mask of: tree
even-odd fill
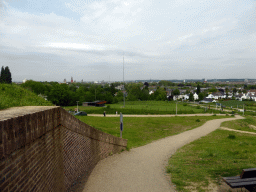
[[[123,101],[123,92],[122,91],[118,91],[116,97],[115,98],[119,101]]]
[[[201,91],[200,90],[200,86],[201,85],[197,84],[197,89],[196,94],[197,92],[198,96]]]
[[[29,80],[27,81],[21,85],[22,87],[27,88],[32,91],[38,95],[39,94],[45,94],[46,90],[45,85],[43,83],[34,81],[33,80]]]
[[[5,70],[3,66],[2,65],[0,76],[0,83],[4,83]]]
[[[11,73],[8,66],[7,65],[5,69],[6,75],[6,83],[11,84],[12,82]]]
[[[150,83],[146,82],[143,84],[147,87],[150,85],[148,84]]]
[[[217,89],[215,87],[211,87],[213,88],[209,89],[209,92],[214,93],[212,92],[217,92]]]
[[[162,88],[158,87],[156,91],[155,91],[153,95],[154,95],[154,100],[159,100],[157,101],[162,100],[164,101],[167,100],[166,91],[165,92],[164,88]]]
[[[228,88],[225,88],[226,96],[226,98],[228,98],[228,94],[229,90]]]
[[[180,95],[180,93],[179,89],[175,89],[172,93],[174,95]]]
[[[190,93],[189,96],[189,101],[194,101],[194,97],[192,93]]]
[[[11,73],[8,66],[5,67],[5,69],[2,65],[0,79],[0,83],[6,83],[11,84],[12,82]]]
[[[48,100],[57,105],[62,106],[68,106],[71,102],[73,105],[74,101],[72,101],[77,99],[72,97],[75,95],[73,95],[69,94],[73,92],[70,91],[69,93],[68,86],[65,84],[57,84],[55,85],[54,85],[49,93],[48,92],[47,98]]]
[[[199,100],[203,100],[204,98],[204,94],[202,93],[200,93],[198,94]]]
[[[236,94],[237,90],[236,88],[233,88],[233,96]]]

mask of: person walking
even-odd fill
[[[103,114],[105,118],[106,115],[106,111],[105,110]]]

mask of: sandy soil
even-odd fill
[[[220,127],[221,122],[238,119],[242,119],[241,115],[234,118],[212,120],[207,122],[202,126],[192,130],[190,130],[180,134],[161,139],[144,146],[132,149],[109,157],[99,162],[94,169],[87,182],[83,191],[84,192],[133,192],[137,191],[146,192],[159,192],[157,191],[166,192],[175,191],[175,186],[173,186],[168,175],[165,172],[165,168],[171,155],[175,153],[177,149],[201,137],[206,135]],[[223,184],[222,188],[212,188],[212,191],[228,191],[229,188]]]

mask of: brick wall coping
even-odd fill
[[[57,108],[60,106],[25,106],[21,107],[14,107],[2,110],[0,110],[0,121],[3,120],[10,119],[15,117],[20,116],[37,112],[43,111],[49,109]]]

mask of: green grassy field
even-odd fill
[[[183,132],[197,127],[203,125],[207,121],[212,119],[227,118],[227,116],[208,116],[202,117],[198,116],[192,117],[179,117],[151,117],[147,118],[135,117],[125,117],[123,120],[124,125],[123,138],[128,139],[128,148],[138,147],[149,143],[155,140]],[[120,117],[103,118],[105,117],[80,116],[75,116],[80,120],[93,127],[104,132],[111,134],[118,137],[120,136]]]
[[[108,114],[115,114],[117,110],[119,114],[121,112],[124,114],[176,114],[176,102],[158,101],[137,101],[129,102],[130,101],[126,102],[125,107],[123,107],[123,103],[114,104],[110,104],[105,107],[87,107],[79,106],[79,110],[87,112],[89,114],[103,114],[104,110]],[[187,105],[187,103],[183,103],[179,102],[177,105],[177,114],[190,114],[201,113],[205,113],[205,110],[201,108],[200,107]],[[76,106],[71,106],[67,107],[63,107],[67,110],[73,110],[78,107]],[[208,110],[207,113],[212,113],[212,110]]]
[[[230,114],[232,110],[233,111],[238,114],[243,115],[243,112],[241,112],[237,111],[237,108],[241,110],[242,109],[244,108],[245,110],[244,115],[247,115],[256,116],[256,102],[252,101],[243,101],[233,100],[230,100],[226,101],[221,101],[217,102],[220,103],[224,106],[225,106],[224,111],[228,110]],[[200,106],[208,107],[210,104],[210,108],[217,111],[215,111],[215,112],[220,111],[220,106],[217,107],[217,110],[216,109],[216,103],[211,103],[209,104],[200,104]]]
[[[176,185],[178,191],[191,191],[192,187],[196,191],[207,191],[206,188],[211,182],[220,183],[222,177],[239,175],[242,169],[256,167],[256,142],[255,135],[245,134],[221,130],[216,130],[210,134],[183,147],[178,150],[169,160],[169,166],[166,168],[168,173],[171,173],[172,182]],[[238,120],[231,122],[224,122],[221,126],[243,130],[246,130],[244,125],[247,124],[255,123],[255,118],[253,121],[250,117],[244,120]]]
[[[0,84],[0,109],[4,109],[12,107],[23,106],[48,106],[53,105],[52,103],[38,96],[34,93],[19,86],[14,84]]]
[[[237,120],[231,121],[229,121],[222,123],[223,128],[224,127],[226,127],[238,130],[253,132],[256,132],[256,118],[251,116],[247,116],[246,119]]]
[[[243,104],[244,104],[248,107],[250,106],[256,108],[256,102],[252,101],[243,101],[233,100],[230,100],[226,101],[220,101],[220,103],[228,107],[232,107],[231,106],[234,108],[237,108],[237,106],[241,109],[243,108]]]

